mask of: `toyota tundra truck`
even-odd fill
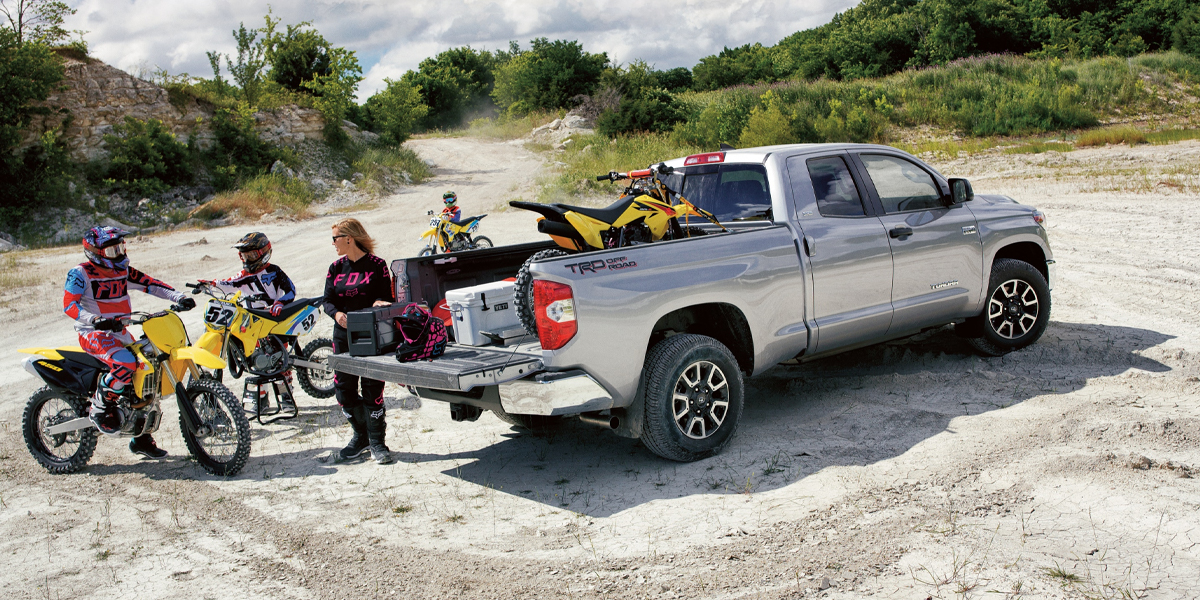
[[[1025,347],[1040,338],[1049,321],[1054,264],[1042,212],[1004,196],[975,195],[967,179],[950,178],[905,152],[887,146],[854,144],[802,144],[719,151],[667,161],[671,188],[717,217],[728,229],[707,226],[708,235],[549,258],[530,263],[538,334],[481,347],[452,344],[435,360],[399,363],[392,355],[357,357],[337,353],[328,359],[333,370],[403,384],[422,398],[447,402],[456,421],[474,420],[486,410],[512,425],[534,429],[549,427],[567,417],[612,429],[617,435],[640,439],[649,450],[671,461],[694,461],[720,452],[733,438],[744,406],[744,380],[789,359],[808,361],[950,324],[981,353],[996,356]],[[515,275],[530,256],[553,245],[550,241],[394,261],[392,266],[398,301],[434,305],[452,289],[504,280]]]

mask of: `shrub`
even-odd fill
[[[276,161],[285,157],[285,153],[260,138],[254,128],[254,110],[244,102],[232,108],[217,109],[212,120],[214,144],[206,153],[206,159],[213,185],[222,190],[231,188],[240,180],[248,180],[264,173]]]
[[[741,135],[738,143],[739,147],[751,147],[793,143],[797,140],[792,131],[791,116],[785,113],[777,96],[769,90],[763,97],[765,105],[753,109],[746,126]]]
[[[594,54],[586,52],[577,41],[556,40],[551,42],[546,38],[532,39],[532,49],[518,54],[498,69],[495,74],[495,86],[492,95],[499,107],[519,115],[539,110],[551,110],[566,107],[574,96],[591,94],[609,61],[605,53]]]
[[[1076,141],[1076,146],[1080,147],[1099,146],[1124,143],[1130,146],[1147,142],[1147,136],[1141,131],[1131,126],[1120,126],[1090,131],[1080,134]]]
[[[657,133],[668,132],[678,123],[682,121],[683,117],[670,94],[660,90],[645,91],[642,96],[622,99],[616,110],[602,113],[597,120],[596,128],[599,133],[610,137],[620,134],[638,132],[652,132]]]
[[[421,119],[426,116],[429,108],[421,102],[420,90],[410,85],[403,80],[399,81],[385,79],[386,87],[368,99],[365,108],[371,130],[379,134],[382,142],[391,145],[400,145],[405,141]]]
[[[191,152],[188,146],[176,140],[175,136],[166,130],[162,122],[155,119],[143,121],[127,115],[123,122],[113,126],[113,133],[103,136],[109,151],[109,160],[106,170],[107,177],[126,186],[135,193],[147,195],[161,192],[172,186],[188,183],[193,177]]]
[[[308,215],[308,208],[315,199],[315,195],[308,184],[300,180],[274,174],[263,174],[243,181],[239,189],[220,193],[213,199],[192,211],[188,216],[208,220],[227,217],[235,215],[245,219],[257,219],[263,215],[280,211],[290,216],[303,217]]]
[[[340,47],[329,50],[329,74],[319,75],[313,80],[303,82],[303,87],[313,92],[315,107],[321,111],[325,119],[325,135],[326,141],[336,146],[346,143],[347,137],[342,128],[342,122],[349,113],[349,107],[353,104],[358,83],[362,80],[361,71],[355,52]]]
[[[11,29],[0,27],[0,222],[18,224],[32,208],[44,203],[50,190],[45,187],[54,181],[52,175],[58,172],[58,149],[62,147],[55,133],[49,137],[43,136],[41,144],[24,152],[13,152],[35,115],[49,114],[51,110],[35,105],[47,98],[62,79],[64,71],[61,60],[44,45],[35,43],[21,43]]]

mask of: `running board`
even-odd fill
[[[443,355],[431,360],[400,362],[392,355],[352,357],[348,354],[334,354],[329,357],[329,368],[335,371],[372,379],[437,390],[470,391],[473,387],[495,385],[525,377],[543,368],[540,348],[535,344],[514,348],[492,348],[449,344]]]

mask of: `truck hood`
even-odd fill
[[[1016,200],[1010,197],[1001,195],[983,195],[977,194],[973,197],[975,201],[981,201],[988,204],[1019,204]]]

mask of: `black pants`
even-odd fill
[[[347,411],[362,406],[373,412],[383,408],[383,398],[384,382],[335,371],[334,376],[336,399],[340,406]],[[341,337],[336,330],[332,339],[335,353],[343,353],[348,351],[348,342],[343,330]]]

